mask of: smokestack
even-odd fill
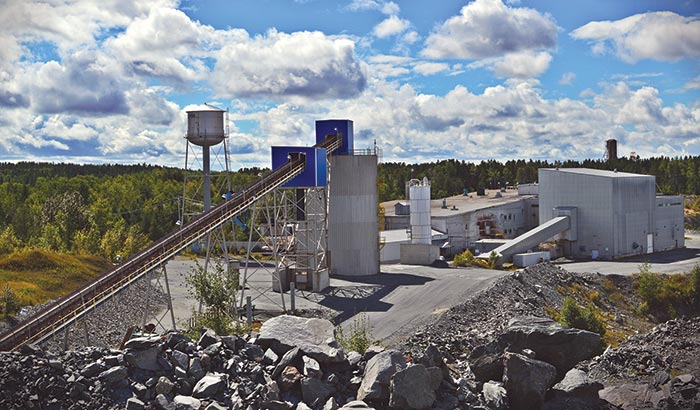
[[[614,139],[608,139],[606,142],[606,156],[608,161],[616,160],[618,159],[617,152],[617,141]]]

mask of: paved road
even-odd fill
[[[431,321],[436,315],[463,301],[469,296],[486,287],[506,272],[474,268],[437,268],[394,264],[381,266],[382,274],[360,277],[335,277],[331,279],[331,288],[322,293],[298,292],[296,299],[296,309],[326,309],[347,329],[357,314],[365,313],[369,321],[373,337],[388,345],[403,339],[416,329]],[[167,268],[176,320],[181,327],[198,304],[189,295],[184,281],[195,265],[193,261],[178,257],[168,263]],[[250,292],[256,298],[253,303],[257,311],[280,312],[282,304],[280,294],[269,291],[263,296]],[[250,282],[269,287],[269,275],[262,271]],[[289,310],[290,296],[288,291],[284,295],[285,305]]]
[[[561,267],[572,272],[598,272],[604,274],[620,274],[627,275],[639,272],[639,266],[646,261],[650,263],[652,272],[665,273],[681,273],[690,271],[696,264],[700,264],[700,234],[694,234],[686,233],[686,248],[663,252],[655,254],[632,257],[617,261],[601,261],[569,262],[560,264]]]

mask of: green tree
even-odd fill
[[[238,329],[234,321],[236,293],[239,288],[239,277],[238,272],[226,272],[218,262],[213,271],[205,269],[198,264],[193,268],[192,273],[186,280],[191,295],[206,307],[202,313],[196,313],[194,318],[195,328],[205,327],[213,329],[219,335],[230,334]]]

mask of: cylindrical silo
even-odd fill
[[[205,213],[211,208],[210,165],[210,152],[209,147],[219,144],[224,140],[226,136],[224,124],[224,117],[225,111],[208,105],[205,105],[202,109],[187,111],[188,125],[186,138],[191,143],[202,147],[203,187],[203,209]]]
[[[431,244],[431,219],[430,196],[430,182],[426,177],[422,180],[413,179],[409,183],[410,209],[411,242],[415,244]]]

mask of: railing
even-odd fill
[[[143,276],[152,269],[162,264],[187,246],[247,209],[256,201],[303,171],[305,164],[304,154],[290,154],[289,161],[262,179],[257,181],[235,195],[230,199],[157,242],[146,249],[70,294],[58,300],[15,328],[0,335],[0,350],[14,350],[23,344],[39,342],[81,317],[117,292]]]
[[[143,276],[148,272],[164,263],[192,243],[246,210],[258,200],[302,172],[305,167],[305,155],[301,153],[291,153],[288,162],[274,170],[268,175],[235,194],[231,198],[192,221],[111,270],[48,306],[18,326],[0,335],[0,351],[16,350],[23,344],[40,342],[86,314],[111,296]],[[342,140],[334,135],[330,135],[314,146],[327,149],[329,155],[341,146]]]

